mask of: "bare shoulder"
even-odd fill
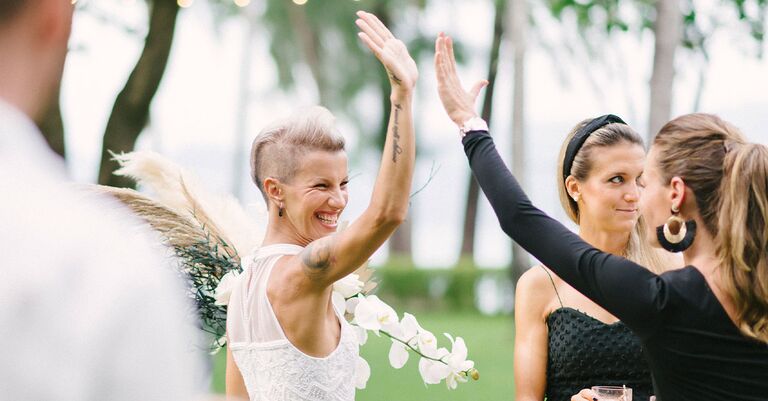
[[[526,271],[519,279],[516,288],[516,309],[519,308],[532,311],[535,311],[543,316],[547,314],[556,296],[553,280],[556,282],[560,280],[550,272],[542,265],[536,265]]]
[[[334,254],[336,243],[336,235],[330,235],[316,240],[307,245],[303,251],[298,255],[301,263],[301,268],[304,274],[311,280],[321,280],[326,276],[329,269],[334,263]]]
[[[523,273],[519,279],[517,284],[516,291],[547,292],[543,290],[548,290],[551,292],[553,289],[553,280],[556,284],[560,279],[546,267],[542,265],[535,265]]]

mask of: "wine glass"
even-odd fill
[[[598,400],[603,401],[632,401],[632,389],[625,386],[594,386],[590,389],[597,395]]]

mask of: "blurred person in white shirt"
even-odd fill
[[[173,273],[167,256],[141,222],[111,200],[73,188],[66,176],[63,160],[50,150],[33,121],[43,113],[60,83],[72,20],[72,0],[0,0],[0,343],[3,349],[0,358],[0,399],[17,401],[197,400],[209,385],[204,372],[204,355],[198,345],[198,332],[179,277]]]

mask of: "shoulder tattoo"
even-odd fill
[[[334,236],[329,236],[315,241],[309,244],[304,250],[301,257],[305,272],[307,272],[309,276],[315,276],[322,273],[329,268],[332,262],[332,252],[335,239]]]

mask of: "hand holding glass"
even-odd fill
[[[632,401],[632,389],[624,386],[594,386],[590,389],[596,394],[598,401]]]

